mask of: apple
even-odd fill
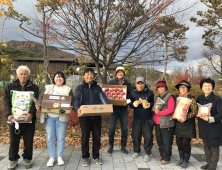
[[[123,89],[119,89],[120,92],[123,92]]]
[[[106,95],[106,91],[102,91],[105,93]]]
[[[109,88],[105,88],[105,91],[109,91]]]
[[[119,99],[122,100],[126,100],[123,98]]]
[[[114,91],[117,92],[118,88],[114,88]]]
[[[118,90],[117,92],[118,96],[120,93]]]
[[[120,98],[118,97],[114,98],[117,100],[120,100]]]
[[[119,96],[116,94],[114,94],[114,97],[117,98]]]
[[[109,97],[113,97],[113,95],[111,94],[109,94]]]
[[[114,90],[112,93],[113,95],[117,93],[115,92]]]
[[[106,97],[108,97],[108,94],[105,93]]]
[[[111,88],[108,90],[111,92],[114,90]]]
[[[119,97],[120,98],[124,97],[120,94]]]
[[[122,95],[125,95],[125,92],[121,92]]]
[[[110,94],[112,92],[108,91],[107,90],[107,94]]]

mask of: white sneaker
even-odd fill
[[[54,162],[54,158],[50,158],[47,164],[48,167],[52,167]]]
[[[64,161],[63,161],[62,157],[58,157],[58,161],[57,159],[58,163],[58,165],[64,165]]]

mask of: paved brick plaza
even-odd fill
[[[166,165],[159,165],[159,163],[154,159],[160,156],[159,155],[157,148],[155,145],[152,150],[152,157],[151,161],[147,163],[143,161],[143,157],[140,155],[138,158],[134,159],[130,156],[134,153],[132,148],[127,148],[132,152],[127,155],[121,153],[119,146],[115,146],[114,151],[112,156],[108,156],[107,151],[107,146],[101,150],[101,157],[103,161],[103,166],[96,165],[92,160],[90,167],[82,167],[81,151],[79,147],[66,147],[64,153],[63,158],[65,162],[65,166],[58,166],[56,161],[53,167],[47,167],[46,164],[48,160],[48,151],[44,148],[40,148],[34,149],[33,161],[33,165],[32,169],[35,170],[47,170],[45,169],[52,170],[89,170],[87,169],[94,170],[138,170],[159,170],[164,169],[181,170],[179,167],[174,165],[174,164],[179,158],[177,150],[177,146],[173,146],[172,157],[170,164]],[[192,155],[190,159],[190,163],[187,169],[192,170],[196,169],[200,169],[200,166],[206,163],[203,149],[203,145],[192,145]],[[9,145],[0,144],[0,170],[6,170],[9,162],[8,157],[8,151]],[[20,158],[18,167],[15,169],[21,169],[19,170],[25,169],[22,158]],[[218,165],[218,169],[222,169],[222,155],[221,153]],[[144,151],[142,147],[142,155],[144,155]],[[19,152],[22,153],[22,150]]]

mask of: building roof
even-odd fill
[[[10,58],[11,60],[24,61],[43,61],[43,58]],[[49,61],[76,61],[76,59],[74,58],[49,58]]]
[[[51,60],[51,62],[55,61],[53,62],[71,62],[77,64],[75,65],[79,65],[78,60],[75,58],[49,58],[49,63]],[[44,59],[42,58],[10,58],[11,60],[18,61],[34,61],[32,62],[37,61],[42,61],[43,63]],[[89,65],[89,67],[95,67],[95,62],[93,61],[91,61],[87,60],[89,61],[84,61],[84,63],[88,63]],[[102,68],[102,65],[103,64],[99,63],[99,67]]]

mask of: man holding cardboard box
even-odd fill
[[[82,105],[100,105],[100,101],[104,104],[109,104],[109,101],[106,96],[103,92],[100,86],[98,86],[96,81],[94,81],[94,70],[90,68],[87,68],[84,72],[84,79],[83,83],[76,88],[75,95],[74,99],[75,97],[74,109],[76,113],[78,113],[82,135],[82,150],[83,166],[89,166],[90,162],[89,143],[90,133],[92,130],[93,146],[92,152],[93,156],[93,161],[95,161],[97,165],[102,165],[102,161],[99,157],[99,153],[101,142],[101,116],[83,116],[80,107]]]
[[[128,108],[126,103],[125,102],[124,106],[114,106],[113,108],[113,112],[110,116],[110,120],[109,139],[109,148],[107,152],[111,155],[113,151],[114,138],[116,127],[116,123],[117,125],[118,118],[120,118],[122,134],[121,139],[121,150],[124,154],[128,154],[128,152],[126,148],[126,145],[128,133],[128,127],[127,129],[128,123]],[[117,78],[107,83],[110,85],[126,85],[127,87],[127,99],[131,98],[130,97],[131,89],[131,83],[124,79],[125,72],[123,67],[117,67],[116,70],[115,74],[114,74]]]

